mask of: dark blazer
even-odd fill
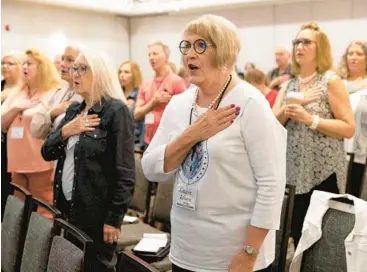
[[[101,120],[100,124],[94,131],[81,134],[75,148],[74,155],[75,172],[69,214],[69,222],[91,228],[107,224],[119,228],[122,223],[125,214],[132,199],[135,182],[134,137],[134,122],[127,106],[119,100],[113,99],[102,99],[89,110],[87,114],[97,114]],[[65,158],[65,150],[66,142],[62,142],[61,133],[62,127],[73,119],[85,109],[86,103],[72,104],[68,109],[65,116],[58,129],[47,138],[42,148],[42,156],[47,161],[58,160],[54,182],[54,205],[58,207],[59,194],[62,193],[62,175]]]

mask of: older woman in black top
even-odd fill
[[[92,270],[101,272],[106,271],[115,271],[116,260],[115,249],[124,215],[132,198],[135,179],[134,152],[134,124],[119,85],[116,73],[109,68],[105,59],[98,56],[89,55],[84,52],[77,59],[73,68],[74,86],[76,92],[84,98],[84,103],[71,105],[68,109],[65,117],[57,130],[48,137],[43,146],[42,153],[45,160],[58,160],[54,186],[54,203],[63,213],[66,218],[89,235],[95,242],[97,255]]]

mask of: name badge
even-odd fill
[[[24,135],[24,128],[22,127],[13,127],[11,130],[10,138],[11,137],[13,139],[23,139]]]
[[[145,115],[145,124],[148,125],[153,125],[154,123],[154,115],[153,113],[149,113]]]
[[[177,195],[175,204],[178,208],[179,207],[191,210],[195,210],[196,206],[196,201],[197,191],[198,187],[194,185],[188,185],[184,184],[180,181],[177,186],[176,191],[177,189]]]

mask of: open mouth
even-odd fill
[[[74,86],[79,86],[81,84],[79,82],[75,81],[74,82]]]
[[[199,69],[198,67],[192,64],[188,64],[188,67],[190,71],[195,71]]]

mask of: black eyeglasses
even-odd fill
[[[198,39],[193,43],[193,47],[196,53],[201,54],[203,54],[206,50],[208,46],[212,46],[212,44],[208,43],[206,43],[206,41],[202,39]],[[187,55],[189,52],[192,46],[192,45],[189,41],[185,40],[182,40],[179,45],[180,52],[184,55]]]
[[[83,76],[85,75],[88,68],[87,65],[83,65],[79,66],[76,66],[72,67],[70,71],[71,71],[71,73],[77,72],[79,76]]]
[[[292,42],[293,46],[299,46],[297,45],[302,44],[304,46],[308,46],[314,42],[315,41],[313,41],[309,39],[294,39]]]

